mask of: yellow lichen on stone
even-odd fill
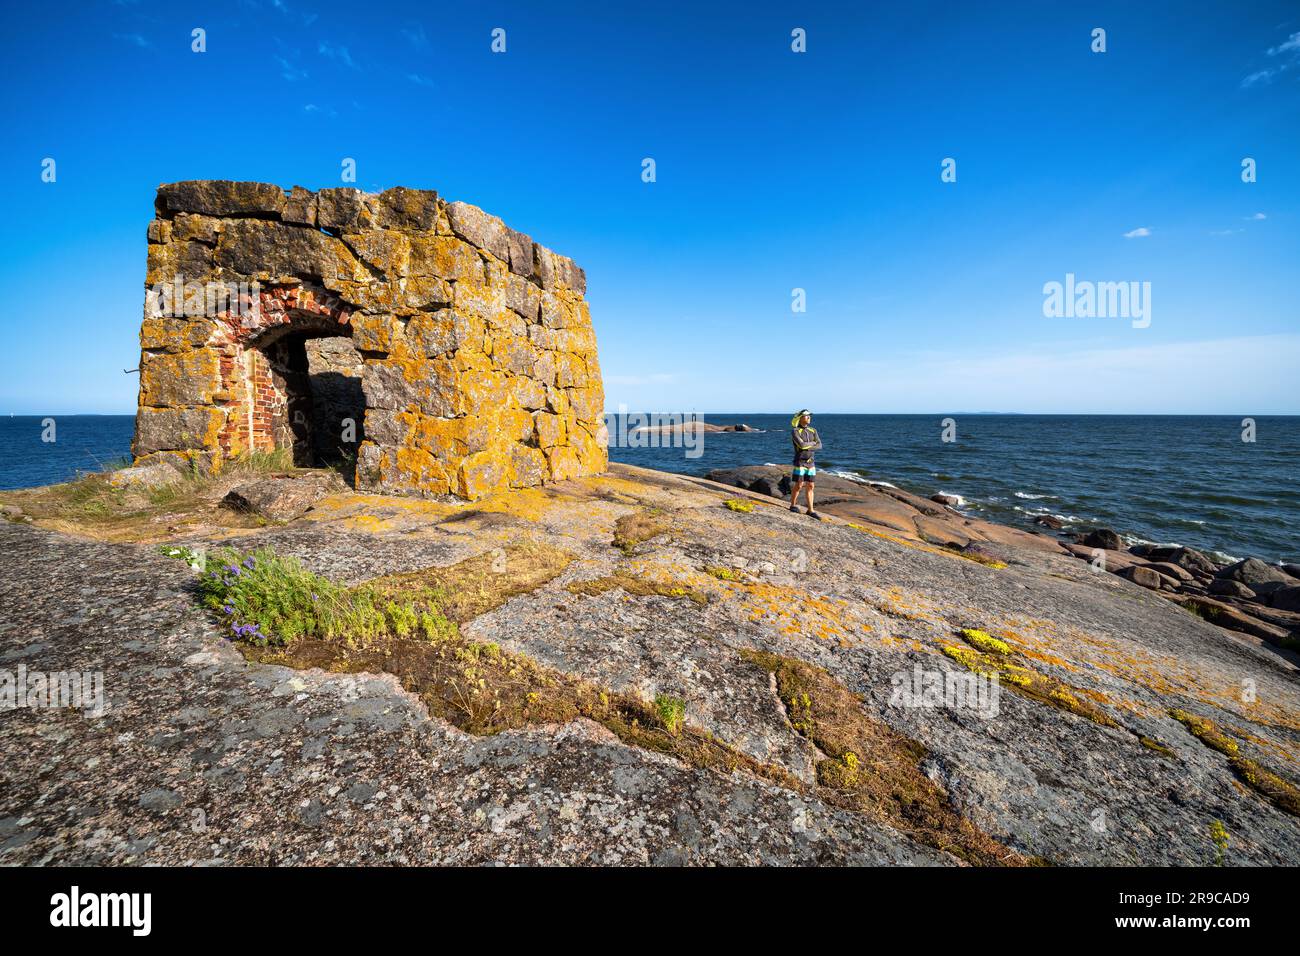
[[[365,431],[354,439],[356,486],[369,491],[483,498],[497,492],[600,473],[608,466],[599,365],[582,269],[472,206],[445,202],[432,192],[397,188],[375,196],[347,188],[290,194],[268,184],[191,182],[161,186],[148,246],[146,317],[141,328],[141,373],[136,458],[162,453],[202,454],[205,461],[292,444],[309,458],[313,453],[295,416],[305,408],[300,361],[278,344],[329,335],[350,335],[359,356]],[[213,283],[223,290],[216,312],[206,305]]]

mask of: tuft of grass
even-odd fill
[[[793,728],[811,741],[824,756],[815,767],[820,797],[833,805],[872,815],[930,845],[967,861],[984,865],[1022,865],[1027,861],[980,830],[953,807],[947,794],[920,767],[927,754],[925,747],[869,715],[860,699],[825,671],[806,662],[761,651],[744,650],[741,656],[775,676],[777,691]]]
[[[755,503],[749,500],[732,498],[724,500],[724,504],[730,511],[749,514],[754,511]]]
[[[659,508],[645,508],[620,517],[616,520],[613,538],[611,544],[629,555],[641,544],[665,533],[671,529],[671,521]]]
[[[654,710],[661,724],[671,735],[676,736],[680,733],[683,725],[685,710],[685,702],[679,698],[664,694],[658,694],[654,701]]]
[[[295,471],[292,448],[276,448],[269,450],[255,450],[244,453],[227,461],[220,470],[225,473],[265,474],[269,473]]]
[[[1210,836],[1215,848],[1215,853],[1213,865],[1218,866],[1224,865],[1227,848],[1230,842],[1230,836],[1226,827],[1221,821],[1216,819],[1210,824]]]
[[[1283,811],[1300,817],[1300,790],[1296,786],[1254,760],[1241,754],[1239,745],[1236,740],[1224,733],[1210,720],[1179,709],[1169,710],[1170,716],[1184,725],[1190,733],[1208,747],[1224,755],[1240,780]]]

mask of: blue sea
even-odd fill
[[[1098,526],[1113,527],[1130,540],[1182,544],[1224,556],[1300,562],[1300,417],[1256,417],[1254,442],[1243,442],[1240,416],[1097,416],[955,415],[956,441],[943,442],[940,415],[826,415],[813,419],[824,441],[818,468],[858,480],[883,482],[927,496],[937,492],[960,495],[967,514],[1030,527],[1034,515],[1049,514],[1063,518],[1069,530]],[[0,490],[63,481],[127,456],[133,431],[132,416],[55,416],[55,442],[43,442],[41,416],[0,417]],[[680,447],[629,447],[616,441],[626,428],[611,427],[611,459],[678,473],[702,475],[711,469],[790,461],[789,418],[785,415],[728,413],[704,415],[711,424],[747,423],[763,432],[707,434],[696,458]]]

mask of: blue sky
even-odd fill
[[[195,178],[247,179],[318,188],[339,185],[342,158],[356,158],[360,187],[419,186],[479,205],[586,267],[610,410],[711,411],[969,412],[973,411],[1300,414],[1300,12],[1293,2],[1206,3],[826,4],[455,4],[257,0],[205,3],[104,2],[13,7],[3,32],[6,207],[0,231],[3,348],[0,413],[133,412],[143,289],[146,229],[158,183]],[[1125,318],[1044,318],[1042,286],[1070,273],[1082,280],[1151,282],[1151,326],[1137,329]],[[190,52],[192,28],[207,30],[207,53]],[[506,29],[506,54],[490,52],[492,28]],[[1241,182],[1242,158],[1257,160],[1258,182]],[[791,313],[792,288],[806,289],[807,313]],[[1106,53],[1090,52],[1092,28],[1106,29]],[[57,160],[57,183],[40,181],[43,158]],[[807,53],[791,52],[793,28],[807,30]],[[657,182],[641,182],[642,158],[655,158]],[[957,182],[941,183],[940,163],[957,160]]]

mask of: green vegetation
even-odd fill
[[[1230,841],[1230,836],[1224,824],[1217,819],[1210,825],[1210,837],[1215,847],[1214,866],[1224,866],[1226,851]]]
[[[449,634],[454,627],[445,617],[432,594],[421,593],[413,600],[391,601],[381,589],[368,585],[349,589],[304,569],[297,559],[282,557],[265,547],[243,557],[228,548],[209,554],[199,582],[202,604],[221,615],[233,638],[258,646],[282,646],[306,638],[362,644],[389,633],[404,637],[418,630],[430,641]]]
[[[682,699],[664,694],[658,694],[654,701],[654,709],[663,727],[673,736],[677,736],[680,732],[684,721],[685,703]]]

